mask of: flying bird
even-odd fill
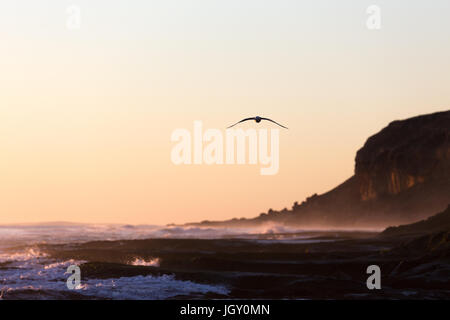
[[[259,123],[263,120],[266,120],[274,123],[283,128],[288,129],[288,128],[280,124],[275,121],[268,118],[267,118],[256,116],[257,117],[252,117],[243,119],[232,125],[228,127],[227,128],[227,129],[232,127],[238,124],[249,120],[253,120],[257,123]]]

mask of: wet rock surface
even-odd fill
[[[180,280],[228,287],[228,294],[208,293],[176,296],[171,298],[190,299],[217,298],[280,299],[450,299],[450,262],[449,231],[421,236],[400,236],[396,237],[372,234],[365,237],[337,237],[336,241],[309,243],[263,243],[253,240],[226,239],[214,240],[168,239],[155,239],[128,241],[110,241],[92,242],[68,247],[63,245],[48,246],[44,249],[57,259],[72,259],[88,261],[80,266],[83,279],[105,279],[125,277],[170,275]],[[382,290],[369,290],[366,285],[368,265],[379,265],[382,275]],[[146,259],[160,258],[160,267],[129,265],[130,259],[136,256]]]

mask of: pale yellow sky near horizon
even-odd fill
[[[125,1],[18,1],[2,1],[0,10],[0,224],[51,221],[144,224],[161,224],[255,216],[271,208],[281,209],[314,193],[324,193],[353,175],[354,155],[369,136],[377,132],[393,120],[450,109],[450,2],[444,0],[428,1],[341,1],[323,0],[306,3],[291,0],[273,1]],[[174,165],[170,160],[172,130],[179,128],[192,129],[194,120],[201,120],[205,128],[223,128],[243,118],[256,115],[266,116],[290,127],[280,131],[280,169],[276,176],[260,176],[259,165]],[[66,8],[74,3],[81,9],[80,30],[66,29]],[[381,30],[368,30],[366,8],[374,3],[381,8]],[[266,122],[257,127],[276,128]],[[253,122],[241,128],[256,127]]]

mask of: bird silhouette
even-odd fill
[[[238,124],[246,121],[253,120],[257,123],[259,123],[263,120],[269,121],[274,123],[283,128],[288,129],[288,128],[282,125],[271,119],[258,116],[254,117],[251,117],[243,119],[228,127],[227,128],[227,129],[233,127]]]

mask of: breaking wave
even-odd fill
[[[113,279],[83,279],[80,286],[75,290],[68,290],[66,283],[68,278],[71,274],[67,274],[67,268],[71,265],[79,265],[85,262],[71,259],[64,261],[59,261],[49,258],[47,254],[35,248],[29,248],[22,251],[2,253],[0,255],[0,299],[6,298],[21,299],[42,299],[65,298],[72,294],[79,294],[90,298],[115,299],[165,299],[182,295],[212,293],[227,294],[228,290],[224,286],[203,284],[187,281],[176,280],[173,275],[151,276],[140,276],[124,277]],[[137,258],[130,265],[149,266],[159,266],[159,258],[148,260]]]
[[[160,259],[158,258],[147,260],[139,258],[136,258],[128,264],[135,266],[148,266],[159,267],[160,265]]]

